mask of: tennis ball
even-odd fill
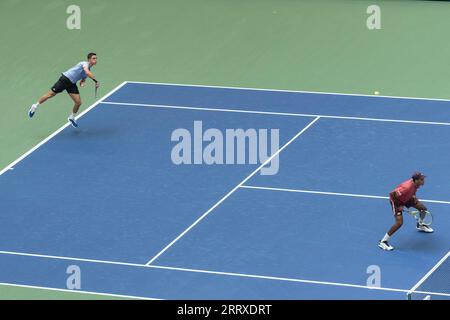
[[[374,93],[375,95],[379,95],[379,91],[375,91]]]

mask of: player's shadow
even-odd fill
[[[442,249],[442,239],[440,239],[439,234],[433,233],[435,234],[428,234],[420,232],[417,232],[417,234],[409,238],[401,244],[402,249],[406,250],[423,251],[429,252]]]
[[[113,136],[117,134],[119,130],[117,127],[91,127],[87,128],[83,127],[78,127],[80,128],[69,128],[72,130],[67,130],[64,135],[67,138],[74,138],[78,139],[89,138],[89,139],[94,138],[104,138]]]

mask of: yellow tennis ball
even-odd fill
[[[379,95],[379,91],[375,91],[374,93],[375,95]]]

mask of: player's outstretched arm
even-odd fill
[[[96,83],[96,87],[99,87],[99,83],[95,78],[94,74],[86,67],[83,68],[86,73],[86,75],[90,78]]]
[[[93,73],[86,67],[83,68],[87,76],[92,79],[95,80],[95,77]]]

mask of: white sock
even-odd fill
[[[75,114],[72,112],[69,117],[69,118],[74,119],[76,115],[77,114]]]
[[[390,236],[386,233],[382,240],[380,241],[384,242],[387,242],[390,238]]]

